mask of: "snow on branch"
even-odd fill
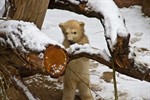
[[[87,44],[83,45],[76,44],[72,45],[67,49],[67,51],[69,54],[69,61],[82,57],[86,57],[90,59],[92,59],[98,62],[107,66],[112,69],[112,59],[107,53],[105,50],[101,50],[94,48]],[[150,66],[150,65],[142,62],[138,60],[137,61],[138,55],[137,57],[133,57],[133,55],[131,56],[135,59],[133,60],[129,59],[129,62],[133,64],[134,65],[129,66],[125,69],[120,67],[119,65],[115,64],[115,68],[117,72],[130,76],[137,79],[144,80],[150,82],[150,68],[147,66]],[[125,60],[124,62],[126,62]],[[128,65],[127,63],[126,65]]]
[[[94,60],[97,60],[101,63],[105,65],[107,65],[110,60],[111,62],[111,58],[110,57],[104,49],[103,51],[92,47],[88,44],[83,45],[75,44],[73,45],[71,45],[67,50],[67,51],[70,56],[69,59],[70,57],[70,61],[73,59],[75,59],[82,56],[88,56],[86,57],[90,58]]]
[[[124,31],[121,30],[123,27],[125,31],[126,30],[123,18],[119,10],[113,0],[106,0],[108,1],[102,0],[88,0],[87,6],[89,7],[86,7],[90,10],[94,11],[98,13],[100,13],[104,16],[104,20],[102,20],[105,27],[105,36],[108,40],[109,37],[110,41],[110,44],[108,44],[112,47],[110,48],[114,47],[112,46],[116,44],[117,41],[117,37],[118,31],[120,35],[120,32],[126,36],[127,36],[128,32]]]

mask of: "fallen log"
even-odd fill
[[[68,61],[68,57],[67,54],[62,45],[54,41],[49,38],[36,27],[33,23],[29,23],[20,21],[15,21],[9,20],[11,21],[4,21],[0,26],[0,59],[6,59],[4,60],[6,61],[2,62],[3,60],[0,61],[2,63],[8,63],[5,65],[10,65],[16,68],[21,76],[29,76],[38,73],[50,75],[52,77],[56,78],[62,75],[63,75],[66,66]]]

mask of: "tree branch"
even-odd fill
[[[71,47],[66,50],[68,51],[70,60],[69,61],[82,57],[85,57],[98,61],[98,62],[107,66],[111,69],[112,69],[112,65],[111,61],[112,59],[105,51],[99,50],[95,48],[93,48],[89,46],[85,45],[86,46],[82,45],[72,45]],[[150,82],[150,68],[149,70],[148,65],[142,65],[142,63],[140,64],[141,63],[137,63],[135,62],[133,66],[134,67],[126,68],[127,69],[122,68],[116,64],[115,65],[115,70],[120,73],[140,80],[144,80],[148,82]],[[132,61],[134,60],[128,59],[131,61]],[[132,63],[134,62],[130,62]]]

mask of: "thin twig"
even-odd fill
[[[112,61],[113,73],[113,78],[114,88],[114,92],[115,100],[118,100],[118,93],[117,88],[116,75],[114,74],[116,74],[115,70],[115,66],[114,59],[115,61],[114,57],[112,57]]]

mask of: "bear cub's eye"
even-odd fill
[[[66,34],[68,34],[67,31]]]
[[[76,34],[78,32],[73,32],[73,34]]]

